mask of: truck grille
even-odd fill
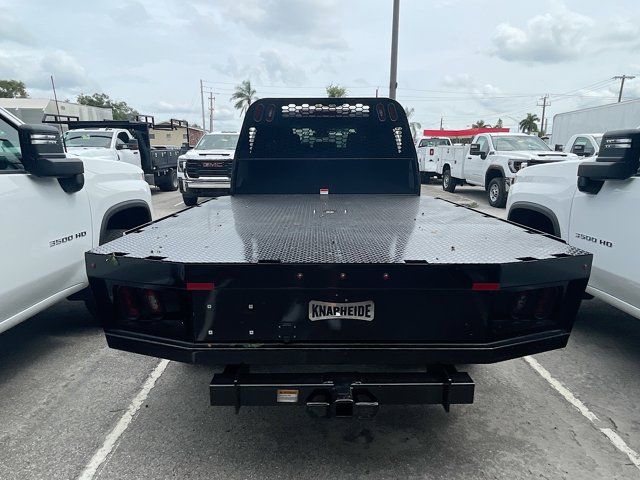
[[[222,176],[231,177],[233,161],[231,160],[224,160],[217,159],[213,160],[187,160],[186,167],[186,172],[188,177],[193,178],[216,176]]]

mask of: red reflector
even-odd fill
[[[189,291],[210,291],[214,290],[214,283],[187,283],[185,288]]]
[[[472,288],[473,291],[495,291],[500,290],[500,284],[498,283],[473,283]]]

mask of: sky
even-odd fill
[[[52,98],[50,74],[55,78],[59,99],[74,99],[81,93],[103,92],[160,121],[175,117],[202,124],[200,79],[215,98],[214,130],[238,130],[242,119],[230,100],[235,85],[249,78],[260,97],[324,96],[328,84],[345,85],[349,96],[388,96],[390,56],[392,0],[60,0],[55,3],[31,0],[0,0],[0,79],[24,80],[31,98]],[[510,0],[400,0],[400,12],[397,98],[405,108],[414,108],[413,120],[428,128],[458,128],[465,128],[480,119],[491,125],[501,118],[506,126],[514,126],[529,112],[542,116],[541,97],[549,93],[547,112],[551,129],[553,114],[617,101],[620,81],[611,79],[618,74],[638,75],[638,79],[626,81],[623,99],[640,98],[640,1],[628,0],[580,0],[523,2]]]

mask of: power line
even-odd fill
[[[620,103],[621,102],[624,85],[626,79],[630,80],[635,78],[635,76],[628,75],[622,74],[624,75],[614,76],[611,80],[616,80],[620,79],[621,81],[619,93],[618,98],[618,103]]]

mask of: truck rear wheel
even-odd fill
[[[193,206],[197,204],[198,197],[194,196],[183,195],[183,203],[187,206]]]
[[[445,169],[442,175],[442,182],[443,190],[452,193],[454,192],[457,184],[457,181],[451,175],[450,169]]]
[[[505,179],[502,177],[494,177],[489,183],[487,191],[489,204],[493,207],[500,208],[504,208],[506,204],[507,199],[507,195],[505,183]]]
[[[176,191],[179,187],[177,173],[175,169],[169,169],[166,175],[160,178],[157,184],[161,191]]]

